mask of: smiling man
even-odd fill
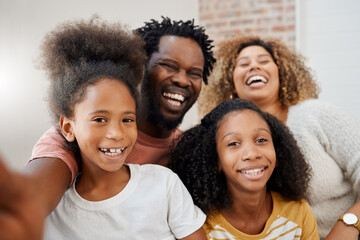
[[[153,20],[146,23],[144,27],[137,29],[137,33],[145,40],[145,49],[148,57],[148,61],[145,67],[145,74],[141,89],[141,103],[138,110],[138,138],[128,162],[141,164],[148,163],[153,163],[167,166],[169,158],[168,159],[169,147],[173,141],[182,131],[176,127],[182,122],[183,118],[186,113],[196,101],[201,90],[202,82],[207,83],[207,78],[215,61],[213,55],[211,42],[202,27],[196,26],[193,21],[172,21],[168,18],[165,18],[160,22]]]

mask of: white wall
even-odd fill
[[[33,146],[37,140],[51,125],[46,103],[44,99],[47,88],[47,83],[43,71],[36,69],[34,64],[39,54],[39,46],[45,34],[54,28],[57,24],[66,20],[84,18],[89,18],[92,14],[96,13],[103,19],[111,21],[119,21],[133,28],[142,26],[144,21],[152,19],[160,19],[161,15],[168,16],[176,20],[197,19],[197,0],[184,0],[180,1],[172,0],[104,0],[100,1],[94,0],[0,0],[0,135],[0,153],[11,168],[19,169],[25,164],[29,157]]]
[[[297,47],[298,51],[307,57],[307,63],[315,72],[317,79],[320,84],[322,90],[319,98],[339,106],[350,113],[360,121],[360,59],[360,0],[297,0]]]

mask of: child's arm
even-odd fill
[[[77,173],[78,169],[76,161],[71,151],[65,148],[65,140],[56,127],[52,127],[41,137],[34,147],[31,159],[25,167],[24,171],[33,182],[37,188],[37,192],[41,197],[44,208],[48,214],[56,207],[65,191],[74,179]]]
[[[204,231],[203,228],[199,228],[198,230],[188,236],[184,238],[181,239],[183,240],[206,240],[206,236]]]
[[[68,166],[62,160],[54,158],[40,158],[34,160],[30,162],[25,166],[24,173],[36,188],[36,193],[40,198],[43,208],[47,215],[55,208],[60,201],[61,198],[70,184],[71,180],[71,173]]]
[[[23,240],[27,239],[36,240],[42,240],[43,227],[46,216],[45,212],[36,188],[28,178],[27,176],[12,172],[4,166],[0,158],[0,239],[5,240]]]

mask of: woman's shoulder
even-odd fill
[[[334,104],[316,99],[310,99],[300,103],[289,108],[288,117],[288,121],[287,125],[300,124],[301,121],[303,125],[304,124],[317,122],[321,125],[327,125],[331,126],[334,125],[338,125],[338,123],[348,123],[357,124],[355,118],[349,113],[340,107]]]
[[[316,99],[309,99],[298,104],[290,107],[289,109],[287,123],[288,126],[298,125],[300,124],[302,125],[313,124],[316,122],[321,125],[326,123],[329,124],[329,119],[333,119],[335,118],[340,120],[346,116],[347,114],[339,107],[330,103],[326,102]]]
[[[330,103],[317,99],[309,99],[290,107],[289,110],[289,112],[302,114],[301,113],[301,112],[314,113],[314,114],[324,112],[322,111],[329,112],[330,112],[334,110],[334,109],[338,109],[340,108]]]

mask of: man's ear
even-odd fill
[[[72,120],[64,116],[61,116],[60,119],[60,128],[63,135],[68,142],[72,142],[75,141],[75,134],[73,130],[73,125],[72,127],[73,122]]]

